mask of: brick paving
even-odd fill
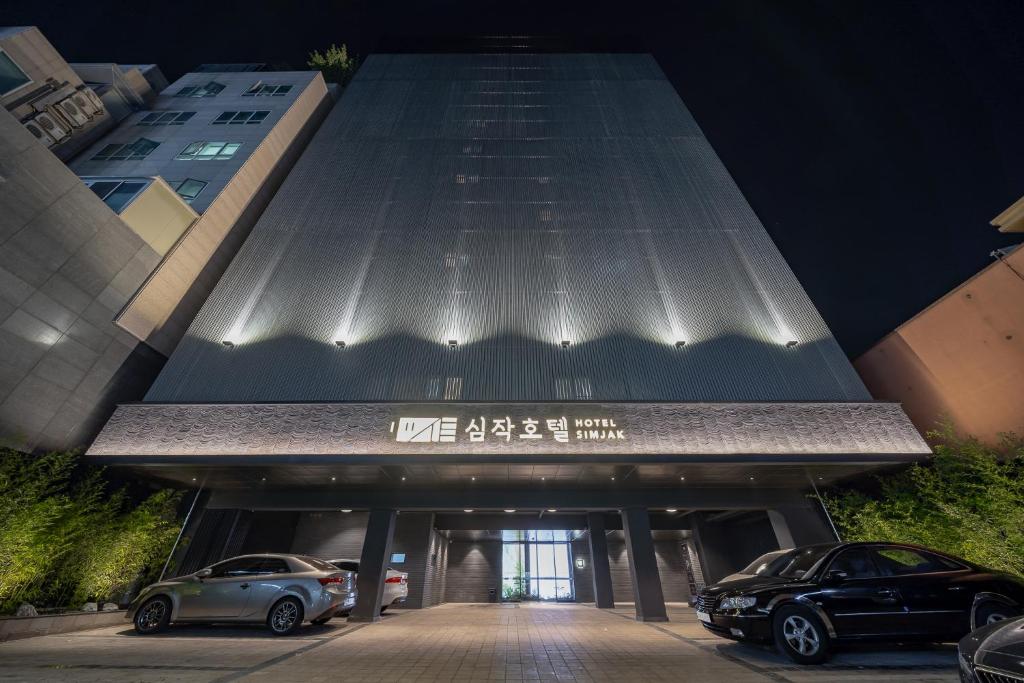
[[[670,607],[670,623],[642,624],[633,621],[628,606],[607,613],[588,606],[536,604],[520,605],[449,604],[426,610],[400,611],[373,625],[349,625],[339,620],[322,627],[306,627],[294,638],[274,638],[258,627],[177,627],[160,636],[138,637],[126,626],[0,643],[0,681],[176,681],[212,683],[235,681],[344,681],[348,683],[404,681],[723,681],[734,683],[750,681],[921,681],[951,683],[956,681],[954,649],[947,647],[915,650],[843,651],[824,667],[796,667],[771,651],[721,640],[703,631],[688,608]]]

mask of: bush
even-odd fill
[[[176,509],[182,493],[166,490],[154,494],[135,505],[122,490],[109,495],[99,469],[80,467],[77,452],[55,452],[37,457],[9,449],[0,449],[0,532],[0,611],[12,611],[21,601],[48,606],[77,606],[88,600],[116,602],[139,577],[147,578],[158,572],[177,535]]]
[[[323,53],[314,50],[309,56],[308,67],[321,71],[325,80],[330,83],[336,83],[343,86],[347,85],[354,75],[359,65],[358,57],[350,57],[345,43],[340,48],[333,44]]]
[[[934,454],[927,463],[916,464],[900,472],[877,477],[878,488],[870,491],[863,488],[837,488],[823,496],[823,501],[846,540],[879,540],[913,543],[934,548],[996,570],[1024,575],[1024,440],[1007,435],[1002,449],[991,448],[972,438],[960,438],[947,429],[928,436],[935,442]]]

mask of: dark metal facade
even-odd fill
[[[630,54],[461,54],[370,56],[316,135],[149,392],[147,400],[168,402],[435,401],[862,401],[870,398],[847,359],[685,107],[650,56]]]

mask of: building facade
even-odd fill
[[[374,618],[388,561],[410,572],[410,605],[493,600],[519,592],[546,599],[635,602],[638,619],[664,619],[664,599],[686,599],[697,586],[731,572],[766,550],[835,538],[826,520],[805,494],[816,485],[921,458],[929,451],[898,405],[873,400],[686,108],[651,57],[643,54],[509,54],[383,54],[370,56],[309,145],[185,334],[143,402],[120,406],[88,452],[93,459],[200,490],[203,511],[189,518],[189,550],[178,559],[181,572],[241,551],[274,550],[362,558],[357,618]]]
[[[998,447],[1006,434],[1024,435],[1024,251],[1017,246],[992,252],[993,263],[903,324],[854,361],[854,365],[875,397],[900,402],[921,433],[951,427],[961,435],[974,437]],[[1024,231],[1024,198],[993,219],[992,224],[1007,233]]]
[[[0,280],[2,284],[0,319],[0,444],[26,451],[86,447],[118,403],[141,397],[334,100],[319,72],[274,72],[256,77],[242,73],[189,74],[159,93],[153,88],[168,85],[154,65],[67,64],[35,27],[0,28],[0,141]],[[262,86],[273,79],[273,93]]]

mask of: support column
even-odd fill
[[[701,566],[702,574],[707,585],[714,584],[740,567],[733,566],[737,563],[728,555],[730,536],[723,527],[708,520],[708,513],[700,512],[694,512],[689,517],[694,543]]]
[[[614,603],[604,518],[604,514],[599,512],[591,512],[586,515],[589,532],[589,543],[595,602],[596,608],[607,609],[614,609]]]
[[[787,506],[766,510],[780,548],[785,549],[820,543],[831,543],[837,540],[831,528],[823,518],[822,512],[814,507],[806,506]]]
[[[352,622],[372,622],[380,620],[380,611],[390,553],[395,527],[396,511],[392,509],[375,509],[370,511],[360,561],[357,583],[357,603],[348,619]]]
[[[648,511],[644,508],[628,508],[621,511],[622,519],[635,602],[636,620],[644,622],[659,622],[668,621],[650,526]]]

